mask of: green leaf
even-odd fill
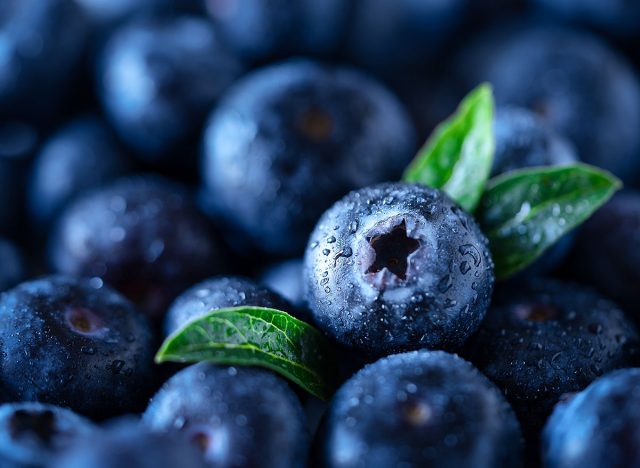
[[[478,220],[489,240],[498,279],[505,279],[523,269],[530,264],[565,234],[587,219],[621,187],[621,182],[609,173],[586,164],[574,164],[566,166],[531,168],[506,173],[490,180],[483,198]]]
[[[480,200],[491,171],[495,149],[495,140],[493,127],[494,101],[491,86],[483,83],[470,93],[461,103],[455,114],[438,126],[406,170],[402,181],[420,184],[443,190],[465,210],[473,212]]]
[[[206,361],[228,365],[252,365],[266,367],[278,373],[299,385],[310,393],[324,400],[329,399],[336,387],[334,379],[336,374],[331,345],[320,332],[308,324],[278,310],[259,307],[246,306],[214,310],[204,317],[192,321],[166,339],[155,357],[157,363],[169,361],[187,363]]]

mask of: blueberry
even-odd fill
[[[169,309],[165,318],[165,331],[167,335],[177,330],[190,321],[208,314],[211,310],[248,305],[273,308],[297,315],[292,305],[278,294],[248,279],[237,277],[216,277],[202,282],[192,287],[177,298]]]
[[[318,218],[333,202],[353,189],[380,181],[397,179],[414,154],[415,134],[408,117],[398,100],[372,79],[351,69],[327,67],[311,62],[297,60],[278,64],[255,72],[243,79],[221,103],[206,127],[202,165],[206,201],[212,212],[223,219],[230,233],[229,238],[247,250],[247,245],[273,255],[290,255],[301,254],[309,234]]]
[[[53,268],[58,272],[78,276],[100,277],[140,305],[147,312],[153,316],[159,316],[176,296],[188,286],[222,270],[222,251],[206,218],[198,210],[190,196],[181,186],[156,176],[133,176],[118,180],[81,196],[68,206],[61,217],[50,243],[50,255]]]
[[[343,385],[335,395],[325,416],[318,442],[321,466],[330,467],[369,467],[414,466],[447,467],[471,466],[478,467],[518,467],[521,463],[521,440],[518,422],[500,391],[471,365],[457,356],[438,351],[414,351],[384,358],[364,368]]]
[[[303,259],[292,259],[270,265],[262,271],[260,278],[261,282],[274,291],[280,294],[296,306],[300,308],[306,307],[304,295],[303,276]]]
[[[99,95],[108,118],[124,142],[136,150],[141,158],[156,164],[169,164],[177,168],[190,165],[190,155],[197,152],[188,146],[199,133],[205,117],[220,95],[242,70],[239,62],[220,43],[212,26],[202,18],[189,16],[147,19],[126,25],[112,36],[103,52],[99,74]]]
[[[0,237],[0,292],[2,292],[13,287],[25,279],[27,273],[25,260],[19,249],[12,243]]]
[[[4,468],[32,468],[45,467],[52,457],[66,449],[77,438],[90,434],[96,430],[92,423],[67,409],[41,403],[29,402],[0,405],[0,465]]]
[[[320,219],[309,241],[305,258],[305,284],[307,300],[318,326],[327,334],[343,345],[377,356],[420,348],[456,349],[477,329],[487,309],[494,281],[493,266],[486,239],[471,216],[462,210],[440,191],[430,188],[399,183],[387,183],[352,192],[331,207]]]
[[[155,396],[143,416],[143,420],[152,430],[161,431],[181,430],[192,442],[200,447],[209,465],[217,467],[304,467],[309,443],[302,408],[296,396],[284,381],[268,370],[248,367],[235,368],[201,363],[183,370],[171,378]]]
[[[587,33],[547,26],[517,27],[513,24],[510,29],[492,33],[487,39],[477,41],[478,45],[458,60],[458,76],[468,87],[487,80],[493,84],[497,103],[501,105],[510,105],[526,107],[537,113],[547,124],[568,138],[576,146],[580,159],[613,172],[626,180],[632,180],[640,174],[640,165],[637,156],[640,152],[640,105],[640,82],[630,64],[598,38]]]
[[[472,362],[504,391],[519,417],[525,434],[533,447],[546,419],[563,394],[581,390],[602,374],[610,370],[638,364],[640,355],[640,341],[635,327],[616,305],[586,287],[556,280],[537,279],[516,287],[511,286],[498,291],[480,329],[468,346],[467,355]]]
[[[0,67],[0,118],[22,118],[44,121],[48,120],[64,102],[81,57],[86,30],[86,20],[75,2],[66,0],[3,0],[0,4],[0,36],[2,44],[2,67]]]
[[[546,425],[543,435],[543,445],[542,456],[545,467],[553,468],[557,467],[568,468],[623,467],[638,466],[640,462],[640,409],[637,403],[637,398],[640,391],[640,369],[625,369],[610,373],[598,379],[581,392],[558,405]]]
[[[68,407],[84,415],[100,418],[138,409],[148,395],[155,344],[150,327],[145,318],[129,302],[97,280],[78,280],[61,277],[48,277],[24,283],[0,295],[0,397],[5,401],[39,401]]]
[[[97,116],[84,116],[65,125],[47,140],[39,152],[33,164],[28,194],[31,216],[39,226],[48,226],[72,199],[88,189],[101,185],[129,171],[131,166],[109,130]]]
[[[452,0],[448,1],[432,0],[417,1],[413,0],[358,0],[356,4],[351,27],[349,32],[347,48],[351,59],[359,64],[386,74],[390,74],[409,67],[415,68],[417,64],[422,64],[435,58],[439,52],[453,40],[453,36],[465,22],[471,2],[467,0]]]
[[[207,10],[222,38],[234,51],[246,59],[253,61],[261,61],[294,53],[311,54],[328,54],[336,51],[345,31],[350,10],[350,2],[339,0],[299,0],[292,2],[285,0],[237,0],[230,2],[223,0],[205,0]]]
[[[103,431],[78,439],[75,444],[52,463],[48,468],[119,468],[123,467],[132,468],[206,468],[206,464],[197,449],[176,434],[160,434],[151,432],[134,420],[119,420],[109,424]]]

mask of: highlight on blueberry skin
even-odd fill
[[[0,401],[38,401],[67,407],[83,415],[99,419],[138,410],[148,397],[153,381],[152,363],[156,344],[150,326],[144,316],[120,295],[103,284],[101,280],[79,280],[57,276],[25,282],[0,295]]]
[[[53,457],[67,449],[78,438],[92,433],[98,429],[93,423],[67,409],[52,405],[35,402],[0,404],[0,465],[4,468],[29,468],[46,466]]]
[[[307,300],[315,322],[323,332],[343,345],[372,356],[378,356],[420,348],[454,349],[463,344],[479,325],[488,307],[494,281],[493,266],[486,240],[473,218],[454,203],[443,192],[422,186],[399,183],[386,183],[352,192],[331,207],[320,219],[310,238],[305,257],[304,278]]]
[[[297,397],[285,381],[268,370],[251,367],[232,367],[201,363],[185,369],[173,376],[152,399],[143,417],[143,422],[154,431],[169,432],[177,430],[201,450],[209,466],[222,467],[241,467],[258,466],[266,468],[303,468],[306,463],[309,441],[304,413]]]
[[[422,350],[389,356],[367,366],[356,374],[340,388],[331,402],[316,442],[320,465],[328,468],[412,466],[451,467],[467,466],[482,467],[520,467],[522,462],[522,442],[518,423],[513,412],[499,390],[473,366],[457,356],[440,351],[426,351]]]

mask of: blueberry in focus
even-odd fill
[[[171,334],[193,320],[206,315],[213,310],[224,308],[244,306],[253,306],[274,308],[297,316],[294,306],[278,294],[248,279],[240,277],[216,277],[199,283],[183,293],[176,299],[168,310],[164,322],[166,335]]]
[[[51,463],[47,468],[152,468],[206,468],[206,464],[198,450],[177,434],[161,434],[151,432],[134,419],[124,419],[109,423],[102,431],[78,439],[70,448]]]
[[[640,193],[633,191],[625,191],[615,196],[586,222],[578,232],[569,263],[571,270],[578,278],[592,285],[617,302],[636,320],[640,319],[638,308],[640,277],[637,266],[640,261],[640,202]]]
[[[493,265],[486,239],[472,217],[461,209],[442,192],[432,188],[400,183],[385,183],[352,192],[332,206],[320,219],[310,238],[305,257],[304,279],[307,300],[315,321],[323,332],[343,345],[376,356],[423,348],[455,349],[463,344],[479,325],[488,307],[494,281]]]
[[[13,287],[25,279],[27,274],[27,269],[25,260],[23,255],[16,245],[6,239],[0,238],[0,293]]]
[[[96,430],[95,426],[89,421],[67,409],[51,405],[33,402],[5,404],[0,406],[0,465],[4,468],[33,468],[44,467],[56,455],[67,449],[75,439],[90,434]]]
[[[599,38],[588,33],[550,26],[514,26],[490,34],[457,60],[456,76],[469,88],[482,81],[492,82],[497,104],[525,107],[535,112],[551,127],[568,138],[575,146],[581,160],[608,170],[627,181],[631,181],[640,175],[640,165],[637,161],[640,153],[640,104],[640,82],[636,73],[627,61]]]
[[[144,316],[119,294],[95,280],[78,280],[61,277],[47,277],[21,284],[0,296],[0,398],[5,401],[38,401],[68,407],[81,414],[95,418],[103,418],[139,409],[147,397],[152,376],[152,366],[155,343],[150,326]]]
[[[309,443],[304,416],[300,402],[284,380],[267,370],[253,367],[230,367],[201,363],[185,369],[173,376],[153,398],[143,417],[143,422],[154,431],[170,431],[178,429],[201,450],[208,464],[217,468],[258,466],[266,468],[277,467],[288,468],[305,466]]]
[[[567,401],[558,404],[544,429],[542,456],[545,467],[552,468],[560,467],[565,468],[627,467],[640,465],[640,409],[637,402],[640,391],[640,369],[623,369],[608,374],[595,381],[584,390],[569,397]]]
[[[515,415],[498,389],[469,363],[456,356],[440,351],[426,351],[422,350],[389,356],[365,367],[340,388],[334,397],[326,414],[317,442],[321,465],[327,468],[413,466],[446,467],[472,466],[477,467],[517,467],[521,465],[521,435]]]
[[[237,59],[221,45],[211,24],[203,19],[193,16],[180,16],[169,18],[153,18],[131,23],[116,31],[107,44],[100,61],[98,81],[99,95],[106,115],[122,140],[135,150],[142,159],[155,164],[169,165],[175,168],[195,165],[196,148],[189,147],[197,137],[205,118],[221,94],[241,72],[241,66]]]
[[[111,183],[82,195],[69,205],[62,215],[49,244],[51,264],[55,271],[74,276],[100,277],[132,300],[151,316],[158,317],[178,294],[189,286],[223,269],[223,251],[207,219],[197,208],[189,193],[182,186],[157,176],[131,176]]]
[[[65,125],[48,139],[41,148],[32,166],[28,194],[31,218],[40,226],[47,227],[74,197],[87,190],[103,184],[130,171],[131,165],[108,128],[97,116],[90,115],[79,118]]]
[[[637,365],[640,357],[640,341],[635,326],[616,305],[587,287],[551,279],[537,279],[522,285],[497,290],[487,315],[478,332],[469,344],[466,354],[473,363],[503,391],[518,415],[526,436],[533,446],[546,419],[563,394],[579,391],[604,373],[614,369]]]
[[[0,40],[2,44],[2,65],[0,69],[0,117],[32,119],[41,123],[48,120],[64,105],[84,49],[87,24],[82,12],[75,2],[66,0],[3,0],[0,4]]]
[[[206,127],[202,164],[205,203],[210,211],[223,220],[230,240],[246,253],[249,247],[271,255],[291,256],[302,253],[309,234],[318,218],[331,204],[351,190],[378,182],[398,179],[414,154],[416,140],[414,130],[407,114],[397,99],[373,79],[351,69],[324,66],[308,61],[295,60],[274,65],[254,72],[240,81],[220,103]]]
[[[296,306],[302,308],[306,307],[303,282],[303,259],[290,259],[270,265],[261,272],[260,281],[272,290],[280,294]]]

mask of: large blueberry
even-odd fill
[[[326,414],[317,443],[321,466],[332,468],[360,467],[365,468],[412,466],[447,467],[521,467],[521,440],[518,422],[513,412],[499,390],[469,363],[456,356],[439,351],[415,351],[384,358],[364,368],[343,385],[334,397]]]
[[[107,116],[121,138],[144,159],[156,163],[171,163],[175,167],[195,165],[195,153],[192,142],[196,139],[205,117],[221,94],[242,70],[239,62],[221,45],[211,24],[197,17],[179,16],[178,17],[147,19],[126,25],[111,37],[103,53],[98,79],[100,97]]]
[[[320,219],[310,238],[306,253],[304,279],[308,304],[319,327],[327,334],[345,346],[358,349],[372,355],[381,355],[421,348],[454,349],[463,344],[479,325],[488,307],[494,281],[493,264],[486,239],[473,219],[440,191],[422,186],[399,183],[387,183],[352,192],[331,207]]]
[[[12,243],[0,237],[0,293],[16,285],[25,279],[27,273],[26,262],[20,250]]]
[[[0,295],[0,398],[4,401],[39,401],[69,407],[82,414],[98,418],[102,418],[138,409],[148,396],[152,375],[152,367],[155,342],[148,322],[127,300],[97,280],[77,280],[60,277],[48,277],[24,283]]]
[[[278,255],[293,255],[302,253],[308,236],[318,218],[332,203],[351,190],[377,182],[397,179],[414,154],[416,140],[411,122],[398,100],[374,80],[351,69],[328,67],[307,61],[289,61],[257,71],[243,79],[220,104],[208,123],[205,135],[202,170],[206,202],[211,210],[224,220],[231,241],[246,244],[266,253]]]
[[[305,467],[309,442],[304,415],[300,402],[284,380],[267,370],[248,367],[235,368],[201,363],[183,370],[171,378],[153,398],[142,419],[154,431],[165,431],[180,430],[202,450],[209,466],[218,468],[229,467],[300,468]]]
[[[183,187],[156,176],[134,176],[118,180],[82,195],[67,207],[60,219],[49,246],[52,265],[56,271],[77,276],[100,277],[140,305],[145,311],[156,316],[164,313],[166,306],[185,288],[223,269],[222,250],[206,218],[197,209],[189,194]]]
[[[129,171],[132,167],[109,130],[97,116],[84,116],[65,125],[48,139],[38,153],[32,167],[28,197],[31,217],[41,226],[47,226],[72,199],[88,189],[101,185]]]

